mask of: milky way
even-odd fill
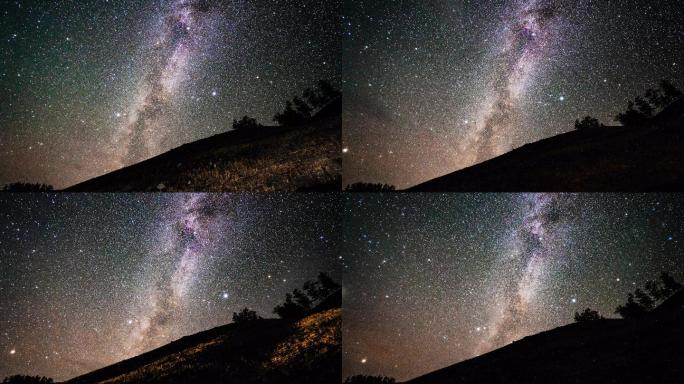
[[[172,98],[176,96],[183,80],[187,80],[190,65],[196,66],[203,49],[209,45],[209,41],[216,33],[216,25],[222,16],[227,19],[228,15],[220,15],[208,1],[177,0],[162,13],[159,24],[154,26],[150,39],[152,45],[149,60],[148,71],[144,76],[139,97],[131,109],[124,126],[122,139],[116,143],[116,147],[124,150],[123,156],[124,164],[137,162],[159,152],[163,139],[171,133],[167,131],[168,121],[164,121],[164,117],[170,112]]]
[[[564,241],[569,230],[565,225],[564,211],[572,198],[567,195],[533,194],[520,197],[523,212],[518,223],[512,223],[511,231],[503,245],[504,251],[501,256],[500,265],[495,266],[499,273],[494,278],[502,284],[495,284],[494,296],[499,303],[494,306],[494,313],[489,321],[490,325],[486,327],[489,334],[478,347],[477,352],[485,352],[519,339],[529,332],[530,326],[535,320],[529,313],[530,306],[534,306],[538,292],[546,281],[549,267],[568,250]]]
[[[264,317],[273,317],[272,308],[283,300],[285,294],[325,270],[340,282],[339,253],[339,204],[333,197],[324,195],[118,194],[51,195],[8,195],[0,196],[0,213],[3,223],[0,232],[0,377],[16,374],[43,375],[64,380],[139,354],[185,336],[231,322],[232,313],[248,306]]]
[[[521,112],[521,98],[541,61],[545,60],[551,44],[557,39],[558,32],[555,22],[558,18],[559,8],[536,1],[526,1],[513,12],[512,18],[505,27],[502,37],[494,55],[494,65],[489,86],[491,95],[484,99],[490,99],[475,124],[475,130],[466,140],[462,149],[463,167],[486,160],[510,150],[516,126],[522,124],[518,117]],[[469,159],[474,155],[474,160]]]
[[[530,0],[377,2],[369,0],[358,0],[344,10],[343,70],[345,103],[343,115],[344,184],[359,182],[389,183],[401,189],[450,173],[536,141],[573,130],[575,120],[590,115],[607,125],[617,125],[613,118],[627,107],[627,102],[667,77],[679,88],[684,88],[684,64],[681,53],[684,49],[684,6],[680,1],[658,0],[652,1]]]
[[[384,374],[402,381],[468,359],[533,334],[573,322],[574,313],[589,307],[608,317],[616,317],[614,309],[625,302],[627,294],[666,270],[683,281],[684,226],[680,218],[684,199],[679,195],[631,194],[379,194],[346,196],[343,255],[344,275],[343,372],[345,376],[356,374]]]

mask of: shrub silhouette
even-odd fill
[[[18,375],[14,375],[5,378],[2,382],[4,384],[50,384],[54,383],[53,379],[45,377],[37,376]]]
[[[389,377],[383,376],[354,375],[356,376],[351,376],[346,378],[343,384],[392,384],[396,383],[395,379]]]
[[[261,317],[257,315],[256,311],[250,310],[246,307],[238,313],[233,312],[232,321],[235,323],[243,323],[252,322],[261,319]]]
[[[645,285],[645,291],[639,288],[634,291],[634,293],[629,293],[627,303],[617,307],[615,312],[624,318],[637,318],[642,317],[654,308],[659,303],[665,300],[682,288],[682,284],[678,282],[670,275],[666,272],[662,272],[660,276],[660,281],[648,281]]]
[[[338,290],[341,286],[330,278],[330,276],[323,272],[320,272],[316,281],[308,281],[303,284],[304,293],[299,289],[294,289],[292,293],[286,293],[285,302],[275,307],[273,313],[277,314],[280,318],[292,320],[297,320],[307,315],[311,310],[315,304],[319,303]]]
[[[574,318],[576,323],[577,322],[583,322],[594,321],[604,319],[599,313],[598,311],[591,310],[590,308],[586,308],[582,313],[575,312]]]
[[[379,183],[370,183],[358,182],[356,183],[350,184],[345,187],[345,191],[350,192],[388,192],[395,191],[396,187],[392,185]]]
[[[18,182],[16,183],[6,184],[2,189],[2,191],[9,192],[45,192],[54,190],[53,186],[45,184],[35,183],[28,183]]]
[[[592,130],[597,129],[602,127],[602,126],[596,118],[592,118],[591,116],[586,116],[580,121],[578,118],[575,122],[575,129],[578,130]]]
[[[233,130],[248,130],[258,128],[262,125],[258,124],[256,119],[245,115],[239,121],[237,120],[233,120],[233,122],[232,126]]]

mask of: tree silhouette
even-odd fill
[[[646,290],[655,301],[661,301],[666,299],[682,288],[682,284],[678,282],[670,275],[666,272],[662,272],[660,276],[660,281],[648,281],[645,286]]]
[[[370,183],[358,182],[356,183],[350,184],[345,187],[345,191],[350,192],[388,192],[395,191],[396,187],[392,185],[379,183]]]
[[[312,309],[314,305],[321,302],[340,289],[342,287],[332,279],[327,273],[320,272],[316,281],[306,281],[303,285],[304,293],[299,289],[294,289],[292,293],[287,293],[284,303],[279,305],[274,308],[273,312],[283,319],[288,319],[292,320],[299,319],[307,315]]]
[[[392,384],[396,383],[395,379],[389,377],[383,376],[356,375],[345,378],[344,384]]]
[[[258,128],[262,125],[258,124],[256,119],[245,115],[239,121],[237,120],[233,120],[233,122],[232,126],[233,130],[248,130]]]
[[[297,112],[301,117],[302,118],[306,120],[311,118],[311,114],[313,110],[314,109],[310,106],[303,100],[298,96],[293,97],[293,103],[295,108]]]
[[[45,377],[37,376],[18,375],[14,375],[5,378],[2,382],[4,384],[50,384],[54,383],[53,379]]]
[[[682,288],[682,284],[678,282],[670,275],[666,272],[660,273],[660,281],[648,281],[645,285],[645,291],[639,288],[634,291],[634,293],[629,293],[627,303],[617,307],[615,312],[624,318],[638,318],[643,316],[656,307],[657,304],[667,299]]]
[[[644,116],[648,118],[652,117],[654,115],[655,109],[650,103],[643,98],[639,96],[637,96],[634,102],[639,112]]]
[[[664,108],[671,103],[677,100],[684,94],[678,89],[670,82],[666,79],[662,79],[659,84],[663,94],[663,103],[662,107]]]
[[[47,184],[35,183],[28,183],[19,182],[7,184],[3,186],[2,191],[7,192],[46,192],[54,190],[53,186]]]
[[[293,107],[293,102],[287,99],[285,108],[283,112],[277,113],[274,117],[274,121],[278,122],[281,126],[292,126],[299,125],[305,122],[306,119],[296,111]]]
[[[304,290],[310,298],[314,301],[320,301],[324,299],[341,288],[341,286],[332,279],[329,275],[324,272],[320,272],[318,276],[317,281],[309,281],[305,282],[303,286]]]
[[[284,303],[276,306],[273,311],[276,314],[283,319],[294,320],[302,318],[306,315],[306,309],[294,302],[292,294],[287,293]]]
[[[311,298],[304,293],[298,289],[294,289],[292,293],[295,302],[306,311],[310,311],[313,301]]]
[[[303,93],[302,97],[296,95],[291,101],[287,99],[284,111],[277,113],[272,119],[282,126],[295,126],[303,124],[311,120],[315,113],[319,111],[327,105],[341,96],[341,92],[335,89],[331,84],[326,81],[320,80],[315,89],[307,88]]]
[[[232,321],[235,323],[243,323],[255,321],[261,319],[261,317],[257,315],[256,311],[250,310],[246,307],[243,309],[238,313],[233,312]]]
[[[596,118],[592,118],[591,116],[586,116],[580,121],[578,118],[575,122],[575,129],[578,130],[592,130],[597,129],[602,127],[602,126]]]
[[[590,308],[586,308],[582,313],[575,312],[574,318],[576,322],[584,322],[600,320],[604,319],[599,313],[598,311],[591,310]]]
[[[627,303],[623,305],[620,305],[617,307],[615,312],[625,319],[635,318],[639,318],[644,316],[647,312],[647,310],[634,300],[635,296],[631,293],[629,293]]]
[[[317,85],[316,89],[307,88],[303,93],[304,98],[313,108],[318,109],[322,108],[334,100],[341,96],[341,92],[336,89],[328,82],[324,80],[320,80]]]
[[[629,101],[627,111],[618,114],[614,119],[625,126],[632,126],[641,124],[651,118],[671,104],[675,101],[682,97],[682,92],[675,87],[672,83],[665,79],[660,81],[660,89],[648,89],[645,93],[645,98],[640,96],[636,97],[634,101]]]
[[[634,292],[634,296],[641,307],[648,311],[652,310],[655,306],[655,300],[642,290],[637,288]]]
[[[628,101],[628,109],[623,113],[619,113],[614,119],[619,122],[625,126],[632,126],[640,124],[647,120],[647,116],[643,115],[642,113],[635,109],[635,103],[632,101]]]

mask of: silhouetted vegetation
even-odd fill
[[[257,120],[248,116],[244,116],[239,120],[233,120],[232,126],[233,130],[249,130],[258,128],[263,126],[257,122]]]
[[[574,316],[575,322],[583,322],[594,321],[604,319],[604,317],[600,315],[598,311],[592,310],[590,308],[586,308],[583,312],[579,313],[577,312],[576,311]]]
[[[345,378],[344,384],[393,384],[396,382],[395,379],[389,377],[383,376],[356,375]]]
[[[633,101],[628,101],[628,109],[624,112],[617,115],[614,119],[625,126],[634,126],[646,122],[672,103],[677,100],[682,96],[682,92],[667,80],[661,80],[659,89],[647,89],[644,97],[639,96]]]
[[[307,122],[320,110],[341,96],[341,92],[337,90],[328,82],[320,80],[315,89],[308,88],[304,91],[302,96],[296,96],[291,100],[286,100],[285,109],[281,112],[276,114],[272,120],[283,126],[294,126],[303,124]]]
[[[645,285],[645,291],[640,288],[629,294],[626,303],[617,307],[615,312],[625,319],[642,317],[657,306],[661,302],[665,300],[682,288],[682,284],[678,282],[670,275],[666,272],[661,273],[659,281],[648,281]]]
[[[46,192],[54,190],[53,186],[45,184],[35,183],[28,183],[18,182],[16,183],[6,184],[2,189],[2,191],[7,192]]]
[[[395,191],[396,187],[392,185],[379,183],[370,183],[358,182],[356,183],[350,184],[345,187],[345,191],[350,192],[388,192]]]
[[[15,375],[4,378],[2,382],[4,384],[50,384],[54,382],[53,379],[39,376]]]
[[[340,285],[332,280],[326,273],[321,272],[316,281],[306,281],[303,286],[304,292],[298,289],[294,289],[292,293],[286,293],[285,302],[275,307],[273,313],[277,314],[280,318],[294,320],[299,319],[307,315],[316,304],[322,301],[333,293],[340,289]]]
[[[604,127],[603,125],[599,123],[598,119],[594,118],[590,116],[586,116],[580,121],[578,118],[575,122],[575,129],[578,130],[591,130],[598,129]]]
[[[235,323],[243,323],[252,322],[263,318],[257,315],[256,311],[250,310],[248,308],[244,308],[238,313],[233,312],[232,321]]]

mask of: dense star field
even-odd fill
[[[155,155],[185,143],[229,130],[233,119],[248,115],[270,125],[274,114],[282,110],[286,100],[323,79],[337,83],[340,46],[339,31],[339,1],[244,0],[222,1],[196,0],[108,0],[104,1],[4,1],[0,7],[0,126],[0,185],[18,181],[47,183],[62,188]]]
[[[657,85],[660,79],[669,79],[680,89],[684,84],[684,64],[681,53],[684,49],[684,5],[678,1],[503,0],[485,1],[418,1],[384,2],[359,0],[345,9],[343,50],[345,61],[345,112],[344,116],[345,184],[361,181],[390,183],[402,189],[499,155],[524,144],[572,130],[574,120],[590,114],[609,126],[617,113],[626,110],[627,101]]]
[[[316,277],[322,270],[340,282],[340,269],[338,264],[341,203],[325,195],[228,195],[178,194],[170,195],[121,194],[66,195],[31,194],[0,196],[0,206],[3,222],[0,233],[0,378],[12,374],[46,375],[58,380],[67,379],[136,355],[187,335],[229,323],[233,313],[247,306],[263,317],[273,317],[272,308],[283,301],[285,293]]]
[[[608,317],[615,317],[615,307],[626,302],[627,294],[667,270],[679,281],[684,280],[682,253],[684,245],[684,225],[681,221],[684,199],[675,195],[450,194],[387,195],[352,195],[346,199],[343,252],[344,256],[344,283],[343,370],[345,377],[354,374],[382,374],[405,380],[489,351],[526,336],[573,322],[574,313],[589,307]]]

